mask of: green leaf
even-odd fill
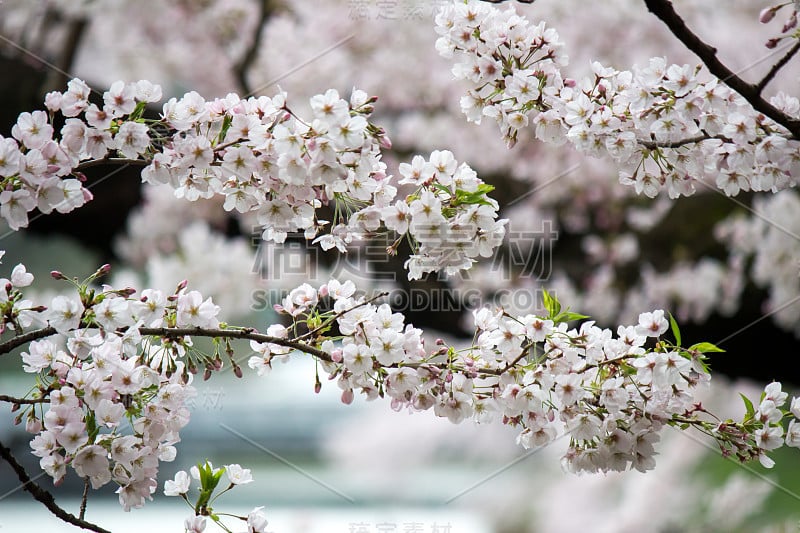
[[[746,414],[747,414],[746,418],[749,419],[754,417],[755,411],[753,404],[750,399],[743,394],[739,393],[745,405],[746,409]]]
[[[136,104],[135,108],[129,116],[128,121],[136,121],[140,119],[146,107],[147,102],[141,101]]]
[[[485,196],[490,192],[494,190],[493,186],[486,184],[482,184],[477,187],[476,191],[468,191],[460,189],[456,189],[455,193],[455,197],[451,203],[455,206],[465,204],[487,205],[491,205],[491,201]]]
[[[675,339],[677,347],[681,345],[681,336],[678,324],[671,313],[669,313],[669,319],[671,330]]]
[[[687,350],[691,351],[695,351],[700,353],[719,352],[724,352],[726,351],[718,347],[711,343],[706,342],[702,342],[693,345]]]
[[[207,461],[202,465],[198,464],[198,468],[200,476],[201,488],[203,492],[212,493],[218,484],[221,477],[225,470],[221,468],[213,470],[211,464]]]
[[[446,194],[450,195],[453,193],[452,192],[449,187],[437,182],[432,182],[431,185],[432,186],[437,189]],[[457,195],[459,191],[457,189],[456,193]]]
[[[553,319],[554,322],[567,322],[575,320],[580,320],[590,318],[590,316],[568,311],[565,311],[560,313],[555,317]]]
[[[547,290],[543,290],[543,303],[545,307],[549,314],[549,318],[554,319],[559,313],[561,309],[561,305],[556,296],[550,294]]]
[[[90,410],[85,418],[86,422],[86,429],[89,437],[89,441],[92,445],[95,442],[96,438],[99,433],[100,429],[97,425],[95,417],[93,412]]]
[[[232,124],[232,118],[230,115],[226,114],[224,118],[222,127],[220,132],[218,136],[218,141],[219,143],[223,142],[229,129]]]

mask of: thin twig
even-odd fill
[[[636,139],[639,144],[650,150],[654,150],[658,148],[677,148],[689,144],[697,143],[706,140],[716,138],[723,138],[719,136],[714,136],[701,135],[693,137],[669,142],[648,141]]]
[[[104,157],[99,159],[91,160],[82,163],[75,167],[74,171],[81,171],[92,167],[106,165],[124,165],[145,166],[149,165],[151,161],[140,159],[116,158],[108,157]]]
[[[770,70],[760,82],[755,87],[760,94],[768,84],[775,76],[781,68],[787,64],[791,59],[800,49],[800,40],[798,40],[784,56],[776,63],[772,66]]]
[[[294,340],[280,338],[260,333],[256,330],[250,328],[242,329],[216,329],[194,328],[164,328],[139,328],[140,334],[144,336],[158,336],[168,338],[188,336],[219,338],[230,338],[252,340],[257,342],[274,344],[298,350],[332,363],[331,355],[308,344]]]
[[[45,506],[50,512],[63,521],[81,528],[99,533],[111,533],[111,532],[97,525],[74,516],[57,505],[52,494],[42,488],[32,480],[22,465],[16,459],[9,448],[6,448],[0,441],[0,457],[6,461],[12,467],[21,483],[23,489],[31,494],[34,498]]]
[[[26,404],[35,404],[48,403],[51,401],[47,398],[34,398],[32,399],[20,398],[4,395],[0,395],[0,401],[15,404],[21,405]]]
[[[262,343],[270,343],[289,348],[306,353],[326,362],[335,362],[330,354],[313,346],[295,339],[285,339],[263,334],[252,328],[233,328],[229,329],[188,327],[180,328],[149,328],[141,327],[138,332],[144,336],[156,336],[171,339],[187,336],[252,340]],[[8,352],[19,345],[55,334],[55,328],[48,327],[33,331],[0,344],[0,355]],[[478,373],[485,376],[499,376],[506,372],[508,368],[479,369]],[[401,364],[383,365],[387,368],[421,368],[432,363],[415,363]],[[459,368],[455,370],[464,370]]]
[[[295,340],[302,341],[309,337],[311,337],[340,318],[344,315],[356,309],[369,304],[389,294],[388,292],[381,292],[375,296],[362,302],[351,308],[339,312],[328,319],[316,328],[296,338]]]
[[[85,517],[86,510],[89,491],[90,485],[90,481],[88,475],[84,482],[84,486],[79,513],[79,519],[83,520]]]
[[[666,24],[669,29],[687,48],[698,56],[711,73],[748,101],[756,111],[762,113],[791,132],[794,137],[800,139],[800,120],[795,119],[778,109],[763,98],[757,85],[746,82],[719,60],[716,49],[706,43],[690,30],[684,21],[678,14],[669,0],[643,0],[649,11]]]

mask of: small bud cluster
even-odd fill
[[[791,39],[796,40],[798,36],[796,31],[798,20],[798,11],[800,11],[800,2],[794,1],[784,2],[762,9],[759,14],[759,22],[766,24],[772,21],[775,17],[784,7],[791,6],[788,10],[789,12],[788,16],[780,30],[783,35],[771,38],[764,44],[767,48],[772,49],[776,48],[784,39]]]

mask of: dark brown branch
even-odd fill
[[[187,336],[218,338],[227,338],[253,340],[257,342],[274,344],[290,348],[307,353],[326,361],[332,362],[331,356],[327,353],[302,342],[265,335],[253,329],[215,329],[193,328],[139,328],[140,334],[146,336],[158,336],[168,338],[173,338]]]
[[[34,498],[45,506],[50,512],[63,521],[81,528],[99,533],[111,533],[111,532],[95,524],[88,522],[69,513],[57,505],[54,498],[51,493],[43,489],[31,479],[23,467],[16,459],[9,448],[6,448],[0,441],[0,456],[12,467],[21,483],[23,489],[31,494]]]
[[[262,343],[270,343],[289,348],[306,353],[327,362],[334,362],[330,354],[303,342],[296,340],[279,338],[263,334],[252,328],[232,329],[180,328],[149,328],[141,327],[138,332],[144,336],[155,336],[172,339],[188,336],[216,338],[225,338],[251,340]],[[48,327],[33,331],[0,344],[0,355],[8,352],[19,345],[55,334],[55,328]],[[402,364],[386,365],[386,368],[417,368],[426,366],[432,363],[418,363]],[[488,376],[495,376],[503,374],[508,369],[481,369],[478,373]],[[24,336],[25,340],[21,340]]]
[[[669,0],[643,0],[649,11],[666,24],[669,29],[687,48],[698,56],[711,73],[748,101],[756,111],[762,113],[791,132],[794,137],[800,139],[800,121],[787,115],[762,98],[758,86],[745,81],[721,62],[717,56],[717,50],[700,39],[695,33],[690,30],[684,21],[678,14]]]
[[[253,329],[214,329],[192,328],[143,328],[139,329],[140,334],[146,336],[157,336],[167,338],[174,338],[186,336],[192,336],[216,338],[228,338],[252,340],[264,343],[270,343],[295,349],[315,356],[327,361],[331,361],[330,355],[323,351],[302,342],[274,337],[260,333]],[[8,353],[15,348],[30,342],[56,334],[58,332],[52,327],[44,327],[10,339],[0,344],[0,355]]]
[[[140,159],[117,158],[105,157],[104,158],[86,161],[75,167],[74,171],[81,171],[92,167],[106,165],[124,165],[145,166],[149,165],[151,161]]]
[[[273,0],[259,0],[259,14],[252,40],[241,59],[234,67],[234,71],[236,78],[243,93],[247,94],[251,93],[251,87],[248,80],[248,72],[257,58],[258,52],[262,42],[264,30],[270,17],[274,12]]]
[[[49,403],[51,401],[47,398],[35,398],[31,399],[23,398],[18,398],[5,395],[0,395],[0,401],[15,404],[22,405],[27,404],[29,405],[45,403]]]
[[[781,68],[783,68],[800,49],[800,41],[797,41],[790,49],[779,61],[772,66],[770,70],[760,82],[755,86],[760,94],[763,90],[775,76]]]
[[[12,338],[0,344],[0,355],[7,353],[18,347],[33,341],[47,337],[56,334],[57,332],[54,327],[49,327],[42,328],[38,330],[34,330]]]
[[[697,143],[709,139],[721,137],[716,136],[716,137],[701,135],[699,136],[693,137],[670,142],[661,142],[653,141],[637,140],[638,144],[639,144],[650,150],[654,150],[658,148],[677,148],[689,144]]]

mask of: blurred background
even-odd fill
[[[728,351],[711,359],[715,375],[705,403],[734,418],[744,411],[737,392],[755,394],[767,381],[780,380],[790,389],[799,383],[800,287],[800,197],[793,189],[776,194],[741,194],[733,200],[711,191],[676,200],[638,197],[620,184],[613,164],[520,136],[518,146],[507,150],[494,124],[467,124],[458,106],[463,87],[451,80],[450,64],[434,50],[437,0],[149,0],[3,0],[0,7],[0,135],[8,136],[19,112],[42,108],[43,95],[77,75],[101,94],[113,81],[147,79],[163,86],[165,99],[193,90],[208,98],[288,91],[291,108],[303,111],[309,97],[334,87],[347,96],[354,86],[379,97],[374,120],[388,131],[394,147],[384,155],[391,172],[414,155],[447,148],[496,188],[493,194],[509,222],[507,243],[496,255],[462,275],[408,282],[402,270],[403,254],[393,261],[373,252],[381,243],[363,243],[343,258],[291,237],[283,246],[261,244],[253,220],[226,213],[217,199],[186,203],[168,188],[144,187],[135,168],[96,167],[87,175],[95,200],[68,215],[32,216],[29,229],[15,233],[0,227],[0,248],[7,250],[0,275],[8,275],[15,264],[23,262],[38,280],[29,299],[44,301],[66,288],[47,275],[53,268],[82,278],[109,261],[114,285],[171,290],[182,278],[223,307],[227,322],[264,328],[276,319],[271,307],[284,292],[306,281],[317,286],[332,277],[352,280],[361,288],[391,290],[393,305],[433,339],[467,343],[471,336],[471,308],[499,303],[511,312],[536,312],[539,289],[554,290],[565,304],[607,326],[634,322],[638,313],[655,308],[672,310],[687,342],[712,341]],[[516,446],[511,432],[502,427],[451,424],[427,414],[394,413],[385,402],[341,404],[335,383],[324,384],[320,395],[313,392],[314,364],[298,356],[265,377],[221,375],[199,385],[191,422],[183,431],[177,462],[163,465],[161,481],[205,458],[219,465],[236,462],[253,469],[256,482],[239,489],[229,503],[234,510],[265,504],[274,531],[511,533],[592,531],[797,531],[800,514],[800,462],[790,449],[776,454],[774,471],[727,462],[701,436],[666,431],[655,472],[579,477],[562,473],[558,463],[566,441],[531,454]],[[636,0],[607,0],[596,10],[579,0],[539,0],[532,5],[507,3],[533,20],[546,20],[565,41],[573,79],[589,73],[591,59],[623,70],[657,55],[678,64],[699,62]],[[769,3],[749,0],[675,1],[690,26],[718,49],[723,60],[745,79],[757,81],[782,54],[763,45],[781,26],[758,24],[758,12]],[[163,497],[125,516],[111,492],[90,502],[87,518],[116,531],[177,531],[188,510]],[[19,491],[7,466],[0,464],[0,525],[3,531],[71,531]],[[8,406],[0,406],[0,437],[34,473],[37,466],[22,428],[11,428]],[[0,389],[5,394],[26,394],[18,355],[0,359]],[[791,62],[766,91],[796,93],[799,69]],[[82,485],[74,475],[54,493],[76,511]],[[241,343],[236,358],[246,362],[250,347]]]

